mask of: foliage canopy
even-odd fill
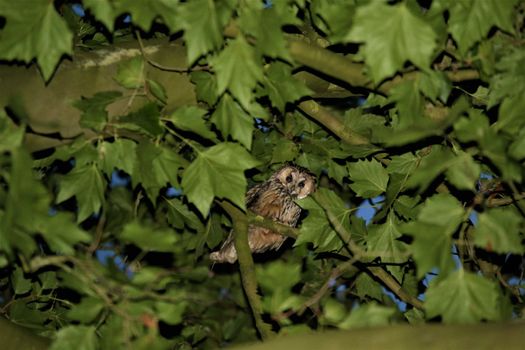
[[[0,0],[0,147],[0,262],[1,314],[9,320],[54,338],[53,350],[80,344],[82,349],[156,348],[211,348],[274,336],[333,328],[346,329],[395,323],[473,323],[523,318],[525,183],[525,41],[524,34],[525,2],[517,0],[434,0],[430,1],[302,0],[247,1],[239,0],[86,0],[80,1]],[[297,230],[281,226],[247,212],[243,198],[248,187],[264,180],[284,162],[295,162],[318,176],[318,192],[298,202],[306,214]],[[247,250],[246,225],[265,225],[295,239],[278,252],[252,258]],[[240,264],[211,267],[208,254],[217,247],[234,229]],[[373,217],[366,221],[358,214],[363,207],[373,208]],[[35,90],[27,74],[37,74],[41,87]],[[47,108],[34,109],[40,96],[47,96]]]

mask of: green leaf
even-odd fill
[[[343,182],[343,178],[347,177],[348,176],[348,172],[346,166],[342,165],[339,164],[332,160],[328,160],[328,176],[333,179],[340,184],[344,183]]]
[[[182,187],[190,202],[192,202],[204,216],[207,216],[214,197],[224,198],[228,199],[244,210],[245,206],[244,197],[247,183],[243,172],[260,164],[246,150],[237,144],[229,143],[222,143],[208,149],[204,152],[200,152],[195,160],[188,166],[184,172],[182,182]]]
[[[166,105],[168,100],[167,94],[165,89],[164,86],[155,80],[151,79],[146,79],[146,84],[147,88],[156,99],[164,105]]]
[[[424,21],[421,16],[411,11],[405,3],[393,5],[388,5],[380,1],[373,1],[366,5],[358,7],[354,17],[353,25],[345,40],[355,42],[364,42],[364,46],[361,50],[369,67],[374,82],[378,83],[385,78],[392,76],[395,72],[403,67],[405,61],[409,60],[423,70],[429,69],[431,60],[436,46],[436,36],[430,24]]]
[[[231,98],[229,94],[224,94],[221,99],[216,109],[212,115],[211,120],[217,127],[225,137],[230,136],[244,145],[247,149],[251,149],[254,128],[253,125],[253,118],[236,102]]]
[[[409,178],[406,184],[407,188],[419,187],[421,191],[425,190],[438,175],[446,170],[450,164],[453,164],[454,160],[453,154],[449,148],[445,148],[438,146],[433,146],[430,153],[422,158],[418,166]]]
[[[323,315],[329,323],[340,323],[347,314],[347,311],[345,306],[340,302],[332,298],[327,298],[323,305]]]
[[[504,131],[511,135],[516,135],[522,130],[525,123],[525,118],[523,118],[523,111],[525,108],[525,101],[519,96],[515,96],[504,99],[500,106],[498,116],[498,120],[493,126],[496,131]]]
[[[301,82],[293,77],[291,73],[291,67],[281,62],[278,61],[270,65],[270,67],[266,73],[267,76],[264,80],[266,91],[272,103],[279,111],[284,112],[286,104],[294,102],[305,96],[313,94],[314,93]]]
[[[103,130],[108,120],[108,114],[106,108],[123,94],[117,91],[108,91],[106,92],[102,92],[96,93],[92,98],[83,98],[74,102],[73,105],[77,108],[82,111],[80,122],[81,127],[90,128],[98,132]]]
[[[480,276],[461,269],[450,274],[447,278],[438,280],[434,283],[431,283],[427,291],[425,305],[425,309],[427,313],[427,318],[431,318],[436,316],[441,315],[445,323],[476,323],[482,320],[490,320],[494,321],[499,319],[501,310],[498,301],[500,296],[497,285],[493,282],[481,276]]]
[[[91,241],[92,236],[83,230],[77,225],[74,222],[73,214],[69,213],[58,212],[58,213],[51,217],[47,217],[41,216],[35,219],[35,224],[39,231],[42,235],[51,249],[53,251],[60,254],[74,254],[75,250],[74,245],[80,242],[86,243]]]
[[[438,226],[443,228],[445,234],[452,234],[463,220],[465,215],[465,210],[460,202],[453,196],[449,194],[437,194],[427,199],[418,216],[419,221],[432,225]]]
[[[263,8],[261,5],[256,8],[252,7],[241,12],[239,20],[239,25],[244,32],[256,38],[256,46],[258,50],[262,54],[269,57],[283,59],[291,63],[292,59],[288,50],[285,38],[281,29],[284,25],[288,24],[286,18],[278,13],[273,6],[269,8]]]
[[[32,284],[30,279],[28,279],[24,278],[24,273],[21,267],[16,267],[12,273],[11,276],[11,281],[14,291],[15,294],[24,294],[28,292],[32,289]]]
[[[184,229],[185,224],[191,228],[195,229],[199,232],[204,232],[204,227],[202,223],[196,214],[191,211],[178,199],[174,198],[175,199],[166,200],[168,210],[167,217],[169,223],[178,229]]]
[[[458,152],[453,164],[447,169],[446,174],[447,179],[457,188],[461,190],[475,190],[477,181],[479,178],[481,172],[481,168],[479,164],[475,162],[471,155],[464,152]]]
[[[192,82],[196,85],[195,90],[196,95],[198,100],[206,103],[210,106],[212,106],[216,103],[218,99],[217,89],[217,83],[215,75],[202,71],[195,71],[190,74]]]
[[[418,157],[409,152],[410,153],[405,153],[399,156],[392,156],[390,162],[387,167],[388,173],[392,174],[396,173],[401,174],[410,174],[416,169],[419,159]]]
[[[412,80],[408,80],[403,82],[392,89],[389,98],[389,102],[395,102],[398,111],[399,119],[396,128],[402,129],[412,127],[416,124],[421,122],[423,118],[423,105],[424,101],[417,86],[416,82]]]
[[[217,93],[222,94],[227,88],[245,109],[249,109],[253,96],[253,90],[258,82],[263,81],[263,73],[262,68],[255,54],[253,47],[245,40],[243,36],[238,36],[227,44],[226,48],[219,53],[211,62],[217,78]]]
[[[207,111],[201,108],[194,106],[184,106],[177,109],[167,117],[176,127],[182,130],[189,131],[193,132],[205,138],[212,140],[217,140],[215,133],[211,131],[207,125],[204,117],[207,113]]]
[[[104,195],[105,183],[98,169],[95,165],[84,165],[82,166],[77,166],[70,172],[63,177],[59,183],[59,191],[56,199],[56,203],[60,203],[74,196],[76,197],[78,207],[77,222],[82,222],[92,214],[99,211],[104,201]]]
[[[66,314],[69,319],[83,323],[88,324],[92,322],[98,316],[105,306],[104,302],[98,298],[94,297],[84,297],[80,303],[74,305]]]
[[[119,118],[119,122],[115,126],[119,128],[124,128],[132,131],[139,132],[154,137],[161,135],[164,131],[164,127],[160,122],[160,116],[159,107],[153,103],[147,103],[141,107],[138,111],[129,114]]]
[[[386,223],[378,225],[370,225],[368,230],[367,245],[367,250],[376,254],[381,257],[381,262],[386,263],[399,263],[407,260],[405,253],[407,249],[407,244],[398,240],[402,235],[399,229],[399,222],[391,210],[385,222]]]
[[[142,56],[137,56],[130,59],[119,64],[115,78],[116,82],[123,87],[129,89],[137,89],[143,86],[145,82],[144,71],[144,61]]]
[[[294,286],[301,281],[301,266],[299,263],[285,262],[277,260],[270,263],[262,265],[257,265],[257,275],[258,281],[264,292],[271,293],[279,289],[289,290]]]
[[[4,210],[0,210],[0,250],[10,255],[16,248],[28,257],[36,248],[36,244],[34,240],[31,236],[37,230],[35,218],[47,217],[51,199],[48,193],[42,183],[37,181],[31,168],[32,162],[30,155],[24,149],[16,149],[11,152],[11,169],[9,173],[9,190],[5,199]]]
[[[401,231],[414,237],[414,241],[411,245],[411,251],[417,266],[417,278],[423,278],[426,273],[437,267],[444,276],[454,269],[454,262],[452,258],[452,240],[449,233],[441,226],[420,222],[412,221],[402,226]]]
[[[525,92],[525,85],[521,83],[525,77],[525,49],[512,47],[508,54],[506,54],[500,58],[496,65],[497,73],[491,77],[490,84],[489,98],[487,107],[492,107],[501,102],[504,97],[509,97],[522,96]]]
[[[373,133],[379,129],[385,129],[385,117],[372,114],[363,114],[361,110],[362,109],[352,108],[345,112],[343,120],[344,126],[346,129],[355,131],[358,134],[367,138],[367,139],[371,139]]]
[[[175,232],[173,230],[165,228],[164,229],[154,228],[150,225],[144,225],[135,221],[126,225],[120,235],[120,238],[125,241],[129,242],[144,250],[148,251],[171,252],[175,251],[175,245],[179,239]]]
[[[417,274],[418,278],[422,278],[426,273],[437,266],[444,275],[453,269],[454,263],[451,256],[452,242],[452,236],[460,224],[465,218],[465,211],[462,205],[456,198],[449,194],[437,194],[427,200],[420,211],[418,216],[418,220],[410,222],[402,226],[401,232],[411,234],[414,238],[411,250],[417,265]]]
[[[151,201],[154,203],[157,196],[161,188],[165,187],[169,184],[175,186],[179,186],[178,171],[186,161],[181,158],[178,154],[171,150],[154,144],[149,142],[142,142],[137,145],[136,152],[137,159],[133,173],[132,182],[134,187],[139,183],[141,183]]]
[[[162,17],[169,28],[173,30],[177,28],[175,20],[178,18],[177,10],[178,0],[143,0],[139,1],[133,0],[117,0],[115,3],[115,12],[118,14],[129,13],[134,24],[136,24],[146,32],[150,30],[153,21],[158,17]]]
[[[342,243],[351,237],[339,237],[338,233],[334,231],[325,211],[329,211],[333,218],[333,220],[349,231],[350,225],[350,217],[351,211],[337,194],[325,188],[319,188],[315,195],[315,200],[310,196],[297,202],[302,208],[307,210],[309,214],[303,221],[301,227],[301,233],[293,246],[297,246],[309,242],[313,243],[314,247],[320,252],[331,251],[337,250],[342,248]]]
[[[6,17],[6,24],[2,31],[0,39],[0,59],[9,60],[18,60],[28,63],[34,58],[36,58],[44,78],[47,82],[51,77],[62,56],[72,53],[73,36],[63,18],[56,12],[54,4],[46,0],[26,1],[18,1],[0,0],[0,16]]]
[[[7,115],[4,110],[0,109],[0,152],[9,151],[18,148],[22,144],[24,136],[24,128],[17,126]]]
[[[430,70],[422,73],[420,78],[417,83],[418,88],[423,94],[434,102],[438,99],[445,103],[446,103],[452,89],[452,86],[445,73],[440,71]]]
[[[366,273],[360,273],[355,281],[356,285],[356,293],[360,298],[365,299],[368,297],[378,300],[382,300],[385,298],[385,294],[381,286],[377,284],[375,280],[371,276]]]
[[[521,254],[525,251],[522,242],[522,238],[520,234],[520,229],[522,222],[521,216],[511,208],[496,208],[494,209],[488,209],[479,215],[479,222],[475,225],[474,236],[474,241],[475,245],[484,249],[490,252],[503,253],[512,253]]]
[[[509,146],[509,155],[513,157],[514,159],[518,160],[522,160],[525,156],[525,128],[523,128],[517,136],[513,143]]]
[[[137,160],[136,152],[137,144],[133,141],[126,139],[116,139],[112,142],[105,141],[100,143],[98,147],[99,155],[101,157],[100,166],[105,173],[110,176],[116,168],[124,171],[128,174],[133,177],[135,176],[134,171]]]
[[[375,301],[355,308],[350,312],[350,315],[337,325],[341,329],[353,329],[363,327],[369,327],[384,326],[389,324],[392,317],[396,312],[394,309],[378,305]]]
[[[56,333],[56,337],[49,350],[66,350],[70,349],[85,350],[96,350],[98,347],[98,343],[96,335],[96,328],[93,326],[76,326],[70,325],[62,328]]]
[[[465,1],[452,1],[449,10],[450,14],[449,25],[449,31],[454,39],[458,44],[459,50],[464,55],[472,45],[487,35],[489,31],[494,25],[508,31],[513,31],[512,24],[513,8],[518,0],[485,0],[480,2],[471,0]]]
[[[216,1],[200,0],[195,0],[179,5],[179,12],[180,26],[184,31],[184,39],[187,47],[188,61],[190,66],[201,56],[219,48],[223,42],[223,28],[229,20],[235,2],[227,0]]]
[[[92,12],[95,18],[103,24],[104,24],[109,31],[113,32],[114,24],[114,20],[117,14],[115,13],[113,8],[110,2],[103,1],[97,0],[83,0],[83,4],[84,8]]]
[[[188,305],[188,301],[183,301],[176,303],[170,302],[166,302],[158,301],[155,305],[157,310],[156,315],[161,320],[165,322],[170,325],[175,325],[180,324],[184,320],[183,315]]]
[[[324,32],[328,34],[329,38],[332,42],[341,42],[346,34],[352,22],[352,18],[349,14],[355,13],[355,4],[346,0],[319,0],[311,2],[311,10],[315,15],[314,20],[317,27],[321,28]],[[318,16],[320,20],[316,20]]]
[[[386,170],[379,162],[374,159],[369,161],[363,160],[353,163],[348,164],[348,170],[350,175],[350,179],[354,182],[349,186],[357,195],[366,198],[372,198],[386,191],[388,180],[388,174]]]

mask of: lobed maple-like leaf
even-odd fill
[[[427,317],[430,318],[440,315],[445,323],[474,323],[483,320],[490,320],[494,321],[500,318],[501,311],[498,300],[500,297],[499,289],[494,282],[479,275],[468,272],[463,269],[451,273],[447,278],[438,280],[431,284],[426,294],[425,309],[427,313]]]
[[[202,152],[199,152],[196,158],[184,171],[182,181],[182,187],[187,197],[197,208],[204,216],[208,215],[213,198],[215,197],[228,199],[241,208],[245,209],[245,202],[244,198],[247,184],[244,171],[256,166],[260,163],[252,157],[247,151],[238,144],[230,143],[221,143]]]
[[[0,0],[0,16],[5,17],[7,22],[1,33],[0,40],[0,58],[7,60],[17,60],[29,63],[32,59],[36,58],[44,79],[49,80],[60,60],[63,55],[70,55],[72,51],[73,36],[65,21],[56,11],[53,2],[45,0],[22,0],[16,1]]]
[[[247,149],[251,149],[254,128],[253,119],[228,93],[223,94],[211,118],[212,121],[225,137],[230,136],[244,145]]]
[[[258,61],[254,48],[249,44],[243,36],[239,36],[228,43],[225,49],[220,52],[212,61],[213,68],[216,73],[218,94],[222,94],[225,90],[229,90],[233,96],[237,99],[244,108],[249,109],[253,96],[253,92],[258,82],[263,80],[263,75],[262,68]]]
[[[399,3],[395,5],[389,5],[382,1],[371,1],[366,5],[358,7],[354,16],[354,22],[344,41],[355,42],[363,42],[365,46],[361,49],[373,80],[377,83],[390,76],[403,67],[404,63],[408,60],[423,70],[429,69],[432,56],[436,47],[437,36],[430,24],[424,21],[419,14],[415,13],[404,3]]]

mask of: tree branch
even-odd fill
[[[272,219],[265,218],[252,212],[253,211],[248,210],[247,217],[250,225],[258,226],[269,229],[284,236],[290,237],[296,239],[300,233],[299,229],[288,226],[271,220]]]
[[[316,45],[310,44],[303,40],[289,38],[288,42],[290,54],[295,61],[300,64],[311,68],[322,73],[349,84],[353,86],[362,87],[372,87],[370,80],[364,73],[364,64],[355,63],[346,58],[327,49],[322,48]]]
[[[390,89],[404,81],[409,80],[414,80],[421,76],[421,72],[416,71],[398,75],[384,82],[376,87],[364,73],[365,65],[361,63],[356,63],[345,57],[329,50],[296,38],[288,38],[289,50],[294,60],[298,63],[356,87],[361,87],[387,94]],[[445,71],[445,73],[452,82],[456,82],[479,79],[479,71],[470,69]]]
[[[234,243],[238,259],[243,287],[255,321],[255,327],[264,341],[272,336],[270,326],[263,321],[261,316],[263,312],[261,300],[257,292],[257,282],[253,260],[249,246],[247,233],[249,224],[245,214],[232,204],[226,201],[218,201],[219,205],[225,210],[232,220],[234,233]]]
[[[309,100],[299,103],[299,108],[306,114],[323,125],[335,134],[343,141],[351,145],[369,145],[370,143],[368,139],[358,134],[344,125],[340,118],[332,114],[313,100]]]

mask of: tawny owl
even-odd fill
[[[266,181],[253,187],[246,194],[246,206],[255,213],[262,216],[292,227],[296,227],[302,209],[293,201],[296,199],[301,199],[306,197],[315,190],[315,176],[306,169],[289,163],[278,170]],[[287,238],[268,229],[251,225],[248,232],[248,239],[250,248],[252,252],[258,253],[266,251],[270,249],[278,249]],[[215,262],[222,262],[234,263],[237,259],[237,253],[234,244],[233,231],[218,251],[210,254],[210,259]]]

